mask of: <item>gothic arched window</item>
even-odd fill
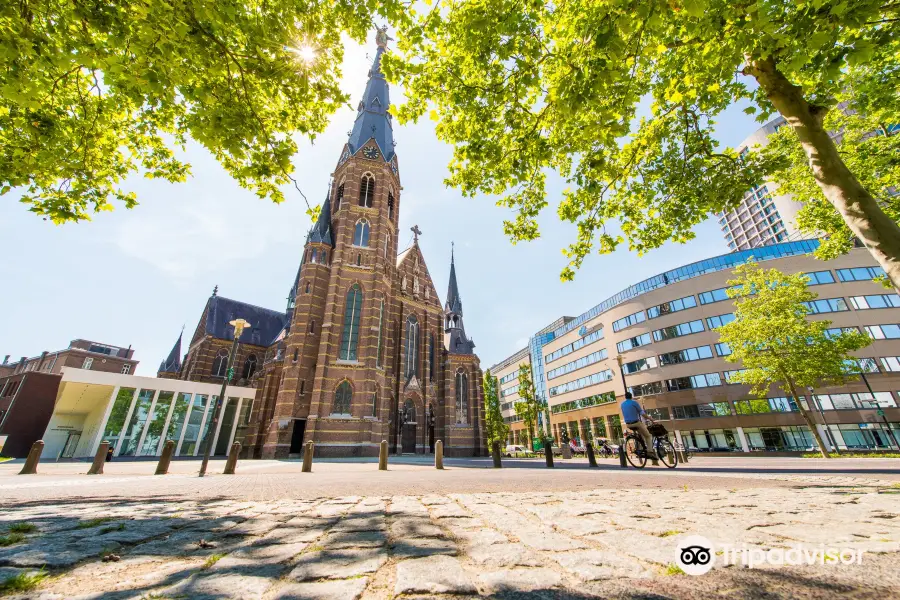
[[[380,302],[379,316],[378,327],[377,350],[376,357],[376,366],[381,367],[382,336],[385,304],[383,297]]]
[[[308,328],[308,332],[310,333],[314,333],[315,329],[315,322],[314,320],[310,320]]]
[[[318,253],[317,249],[312,249],[310,262],[315,263],[317,262],[317,253]]]
[[[344,319],[344,324],[339,352],[339,358],[345,360],[357,360],[358,355],[357,351],[358,347],[360,318],[362,302],[362,292],[359,284],[354,284],[347,293],[346,299]]]
[[[306,284],[305,291],[306,294],[309,294],[311,289],[311,285],[308,281]]]
[[[225,377],[227,368],[228,352],[226,349],[220,349],[217,354],[213,362],[212,371],[212,376],[217,377]]]
[[[456,376],[456,418],[457,424],[462,424],[464,425],[468,423],[468,378],[465,371],[459,370]]]
[[[388,203],[389,219],[393,219],[394,207],[394,197],[392,189],[388,194]]]
[[[344,379],[340,384],[336,390],[332,414],[350,414],[350,410],[352,397],[352,389],[350,383]]]
[[[410,315],[407,319],[406,328],[406,376],[407,380],[411,379],[413,375],[418,375],[418,337],[419,325],[414,315]]]
[[[370,226],[367,220],[361,220],[356,223],[353,241],[353,245],[363,247],[368,247],[369,241]]]
[[[321,256],[321,263],[323,264],[327,264],[327,251],[325,250],[323,250]]]
[[[430,334],[429,347],[429,377],[431,381],[434,381],[435,363],[435,338],[433,333]]]
[[[336,198],[336,206],[339,210],[344,193],[344,183],[342,182],[337,189]]]
[[[370,208],[373,206],[373,203],[375,191],[375,182],[374,178],[371,174],[367,173],[362,176],[360,187],[359,205]]]
[[[247,358],[244,364],[242,375],[242,379],[248,379],[255,373],[257,364],[257,357],[255,354],[251,353]]]
[[[378,416],[379,400],[378,402],[378,393],[377,391],[373,393],[373,408],[372,417],[373,417],[377,418]]]

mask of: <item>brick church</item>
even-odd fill
[[[435,440],[443,440],[446,456],[486,456],[482,375],[473,342],[465,333],[462,304],[452,254],[448,292],[443,308],[419,246],[416,226],[412,245],[398,253],[398,223],[402,201],[398,159],[392,133],[388,85],[379,67],[387,42],[386,32],[378,31],[377,51],[352,131],[338,161],[328,195],[306,242],[285,311],[270,310],[223,297],[212,292],[183,357],[180,336],[157,376],[218,383],[226,376],[228,355],[233,339],[232,319],[243,318],[252,325],[241,334],[232,383],[257,387],[256,400],[247,418],[242,455],[260,458],[282,458],[301,453],[305,441],[314,440],[317,456],[377,456],[380,440],[387,440],[392,453],[433,453]],[[230,418],[226,407],[223,422]]]

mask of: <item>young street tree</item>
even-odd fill
[[[560,218],[577,224],[577,239],[564,251],[570,260],[561,277],[569,279],[591,251],[612,252],[622,241],[641,254],[671,240],[682,242],[694,238],[692,227],[714,212],[736,206],[745,191],[768,175],[762,155],[739,157],[733,149],[720,147],[714,138],[715,118],[735,103],[764,121],[776,110],[786,118],[805,157],[806,166],[822,194],[854,235],[860,238],[897,287],[900,283],[900,228],[842,158],[824,123],[836,103],[849,99],[849,108],[868,115],[879,106],[878,117],[888,124],[900,122],[897,75],[900,64],[900,3],[882,0],[796,0],[789,2],[760,2],[749,0],[575,0],[560,3],[512,1],[493,4],[488,11],[480,0],[461,0],[435,8],[401,28],[399,48],[403,54],[384,61],[387,76],[403,83],[408,100],[397,113],[401,123],[429,113],[439,137],[455,146],[448,182],[468,196],[505,193],[498,204],[518,211],[503,227],[514,243],[538,237],[537,215],[548,204],[545,186],[548,172],[556,171],[573,186],[565,191],[557,209]],[[620,222],[621,233],[606,228],[610,219]]]
[[[753,395],[765,398],[771,385],[777,383],[792,398],[824,457],[829,455],[810,412],[801,399],[799,390],[809,387],[839,385],[858,377],[859,367],[850,353],[868,346],[871,341],[867,335],[856,330],[830,335],[825,332],[831,325],[830,320],[808,320],[809,308],[805,305],[818,297],[806,287],[809,279],[801,273],[789,275],[774,269],[762,270],[755,262],[749,262],[735,269],[736,278],[730,281],[729,297],[735,298],[734,320],[717,329],[721,342],[728,344],[732,352],[725,360],[742,363],[743,369],[732,376],[731,381],[751,385]]]
[[[376,15],[399,21],[406,15],[398,0],[327,2],[272,0],[265,2],[144,0],[132,2],[6,2],[0,5],[0,195],[21,191],[20,200],[32,211],[58,224],[88,219],[94,211],[112,210],[116,200],[131,208],[138,199],[123,186],[124,179],[136,173],[173,182],[184,181],[191,168],[177,154],[189,137],[207,149],[240,185],[276,202],[284,200],[279,186],[293,182],[291,157],[298,151],[296,135],[313,139],[327,127],[329,116],[349,100],[339,87],[345,35],[358,41],[364,40]]]
[[[514,404],[516,415],[522,419],[528,434],[528,441],[529,449],[534,450],[534,437],[535,427],[538,421],[538,415],[541,409],[539,401],[535,398],[535,389],[532,381],[530,368],[526,365],[520,365],[518,375],[519,388],[518,389],[518,394],[521,400]]]
[[[499,389],[499,382],[491,373],[489,368],[484,372],[483,387],[485,402],[485,424],[488,446],[490,449],[495,441],[504,446],[509,430],[509,426],[504,422],[500,407]]]

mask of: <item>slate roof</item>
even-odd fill
[[[160,364],[159,372],[174,373],[180,372],[181,364],[181,347],[183,332],[182,331],[166,359]]]
[[[205,328],[205,333],[221,339],[232,340],[234,329],[228,323],[234,319],[242,318],[249,322],[252,326],[244,330],[240,338],[241,343],[267,346],[271,344],[287,324],[287,316],[285,312],[272,310],[219,296],[212,296],[209,300],[209,306]]]
[[[390,104],[388,83],[380,70],[380,61],[385,49],[384,45],[379,44],[372,67],[369,72],[369,77],[362,100],[358,106],[358,113],[348,141],[349,150],[352,155],[367,143],[369,139],[374,138],[385,161],[390,161],[395,154],[391,121],[387,111]]]

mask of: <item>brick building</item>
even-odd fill
[[[45,351],[34,357],[23,357],[17,362],[10,362],[7,354],[0,366],[0,377],[34,371],[49,374],[60,374],[63,367],[69,367],[108,372],[127,374],[133,373],[139,361],[133,359],[134,351],[130,346],[126,348],[84,339],[71,340],[69,347],[55,351]]]
[[[284,457],[300,452],[305,441],[314,440],[318,456],[375,456],[381,440],[388,440],[392,453],[432,453],[435,441],[441,439],[448,457],[485,454],[483,401],[480,364],[463,324],[463,308],[452,257],[448,295],[442,306],[419,246],[417,227],[412,245],[398,254],[398,225],[401,203],[399,165],[393,142],[388,85],[379,67],[388,37],[379,31],[377,51],[353,129],[337,163],[329,193],[307,240],[285,311],[272,311],[212,294],[182,360],[181,337],[160,367],[159,376],[212,382],[223,380],[233,331],[228,322],[241,317],[252,324],[242,334],[233,372],[237,384],[257,387],[245,453],[257,457]]]

